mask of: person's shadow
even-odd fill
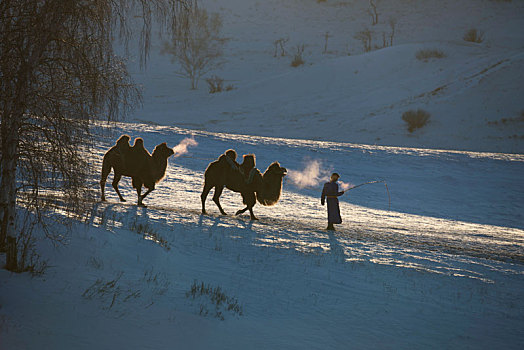
[[[330,251],[332,256],[336,262],[340,262],[341,263],[345,262],[346,257],[345,253],[344,248],[339,242],[333,231],[329,231],[327,232],[330,244]]]

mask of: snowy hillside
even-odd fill
[[[177,75],[178,68],[162,50],[162,40],[155,35],[146,71],[141,69],[131,41],[129,67],[133,77],[143,87],[143,108],[136,110],[126,122],[93,126],[98,144],[90,155],[93,173],[87,184],[97,197],[85,201],[93,208],[80,221],[62,217],[61,207],[45,213],[68,225],[51,227],[65,242],[55,246],[38,230],[37,252],[47,267],[43,274],[12,273],[0,268],[0,349],[501,349],[524,349],[524,26],[524,0],[376,0],[380,21],[372,26],[368,0],[198,0],[201,7],[221,15],[226,43],[223,68],[212,71],[234,89],[211,95],[203,78],[197,90],[190,90],[190,81]],[[243,206],[240,195],[225,189],[220,201],[228,215],[221,216],[210,195],[207,200],[207,215],[202,215],[200,198],[206,166],[231,147],[240,155],[254,153],[261,172],[276,160],[288,170],[278,204],[268,207],[258,204],[253,208],[260,221],[232,215]],[[99,202],[99,174],[103,155],[123,133],[143,138],[148,151],[164,141],[172,148],[188,137],[195,141],[186,153],[170,158],[165,177],[139,208],[130,178],[123,178],[119,187],[128,202],[120,203],[109,178],[105,188],[108,202]],[[350,190],[339,199],[343,221],[334,232],[326,231],[326,208],[319,203],[321,186],[333,170],[341,174],[341,183],[352,185],[374,182]],[[422,109],[431,114],[429,124],[410,133],[401,117],[404,111]],[[366,28],[374,32],[371,51],[365,52],[355,35]],[[295,46],[304,45],[304,64],[293,69],[290,64]],[[484,41],[477,43],[463,41],[464,32],[474,28],[484,32]],[[382,35],[391,35],[391,19],[395,22],[393,46],[382,47]],[[442,54],[440,58],[418,59],[422,50],[434,50]],[[285,57],[273,42],[287,38]],[[306,176],[309,184],[303,187],[296,178]],[[39,191],[44,197],[63,195]]]
[[[250,348],[320,349],[373,348],[496,348],[519,349],[524,341],[523,327],[524,195],[519,176],[524,170],[524,159],[518,155],[448,152],[218,134],[177,128],[123,123],[115,131],[143,137],[149,150],[162,141],[172,146],[191,135],[198,143],[186,155],[170,160],[167,176],[145,201],[149,208],[135,207],[136,196],[127,178],[119,185],[128,203],[120,204],[114,191],[107,185],[108,203],[95,203],[86,223],[74,223],[65,246],[52,247],[41,241],[39,251],[51,265],[43,276],[16,275],[0,270],[0,346],[9,349],[32,349],[44,347],[56,349],[129,348],[239,349]],[[324,231],[326,209],[319,204],[319,188],[299,188],[286,178],[280,202],[274,207],[254,206],[260,222],[249,221],[249,217],[221,216],[209,197],[207,215],[200,215],[200,196],[204,168],[229,146],[241,153],[257,152],[257,166],[263,170],[275,159],[290,170],[301,171],[309,159],[321,161],[324,169],[337,169],[346,181],[354,184],[375,179],[386,179],[391,193],[391,210],[383,184],[373,184],[350,191],[340,199],[344,222],[335,234]],[[229,214],[242,207],[240,195],[225,191],[221,202]],[[93,156],[95,169],[99,169],[102,154],[114,141],[107,139]],[[92,189],[98,187],[98,175],[92,179]]]
[[[189,90],[189,81],[174,74],[178,69],[168,56],[160,54],[161,40],[153,47],[149,68],[145,72],[133,67],[135,79],[144,86],[144,108],[135,113],[134,118],[143,121],[214,131],[371,144],[520,153],[524,151],[524,83],[524,30],[524,3],[517,1],[464,0],[458,1],[377,1],[379,24],[372,26],[367,12],[368,1],[329,1],[318,3],[312,0],[226,1],[205,0],[200,4],[210,11],[216,11],[222,16],[224,24],[223,35],[229,39],[224,56],[226,63],[222,69],[208,74],[217,74],[236,88],[231,91],[209,95],[204,79],[196,92]],[[382,46],[382,33],[390,34],[389,19],[395,19],[396,25],[393,46],[364,53],[361,42],[353,37],[366,28],[374,32],[372,46]],[[430,124],[410,135],[401,116],[406,110],[422,108],[431,114]],[[304,55],[305,64],[296,68],[290,66],[294,46],[306,44]],[[472,27],[484,32],[484,41],[480,43],[465,42],[463,34]],[[275,58],[273,41],[286,37],[288,56]],[[417,52],[424,49],[440,50],[445,58],[416,59]],[[325,32],[329,32],[327,53],[323,54]]]

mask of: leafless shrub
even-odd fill
[[[82,297],[89,300],[96,298],[107,305],[103,309],[110,310],[119,302],[123,301],[124,302],[132,298],[137,299],[142,293],[138,290],[133,290],[122,287],[120,280],[124,274],[121,270],[112,280],[105,280],[101,278],[98,279],[83,292]]]
[[[408,124],[408,130],[411,134],[415,129],[421,128],[426,125],[430,118],[430,113],[427,112],[421,109],[415,110],[408,110],[402,114],[402,119]]]
[[[304,64],[305,62],[303,59],[303,55],[302,57],[305,47],[304,43],[303,45],[299,45],[295,46],[295,51],[291,65],[293,67],[297,67]]]
[[[14,272],[28,272],[33,276],[43,275],[48,267],[48,261],[42,259],[36,248],[37,237],[34,236],[34,228],[36,221],[31,220],[25,223],[30,225],[24,225],[22,230],[19,234],[16,241],[17,253],[17,263],[13,269],[10,269]]]
[[[361,31],[354,35],[354,38],[360,41],[361,41],[362,44],[365,52],[367,52],[371,51],[372,46],[372,42],[373,32],[366,28],[362,31]]]
[[[374,46],[378,49],[379,48],[383,48],[392,46],[395,34],[396,28],[396,19],[392,18],[390,18],[389,23],[388,21],[390,28],[390,32],[387,36],[386,32],[382,32],[382,47],[376,46]]]
[[[145,223],[140,223],[136,218],[129,227],[130,231],[135,231],[137,234],[142,235],[145,240],[151,241],[161,246],[168,252],[171,248],[169,242],[164,238],[156,231],[152,225],[147,222]]]
[[[141,280],[149,285],[152,291],[156,295],[163,295],[169,290],[170,282],[168,278],[165,273],[159,273],[154,271],[153,266],[149,269],[144,271],[143,277]]]
[[[484,40],[484,32],[475,28],[471,28],[473,29],[469,29],[464,35],[463,38],[465,41],[477,43],[482,43]]]
[[[209,93],[216,93],[224,91],[230,91],[234,89],[234,86],[231,84],[224,86],[224,79],[221,78],[215,75],[214,75],[209,78],[205,79],[208,84],[209,89]]]
[[[511,125],[515,127],[514,123],[520,123],[524,122],[524,110],[522,110],[519,115],[519,116],[512,118],[501,118],[500,120],[488,121],[487,124],[490,125]]]
[[[223,87],[224,79],[221,78],[216,75],[214,75],[206,79],[207,84],[208,82],[209,92],[210,93],[216,93],[221,92],[223,91]]]
[[[198,297],[208,297],[210,302],[214,307],[214,316],[222,320],[225,320],[224,313],[226,311],[231,312],[240,316],[243,316],[243,309],[236,298],[227,296],[220,286],[213,287],[209,284],[205,286],[204,282],[199,283],[195,280],[191,286],[190,290],[186,293],[186,297],[194,299]],[[200,315],[205,316],[209,315],[209,310],[206,304],[202,303],[200,305]]]
[[[289,40],[289,38],[279,38],[273,42],[274,46],[275,46],[274,57],[277,57],[278,50],[280,47],[280,56],[282,57],[286,56],[287,52],[286,53],[285,45]]]
[[[373,0],[369,0],[368,14],[369,14],[372,20],[372,25],[374,25],[378,24],[378,19],[379,15],[377,9],[377,7]]]
[[[389,46],[393,46],[393,42],[396,30],[397,20],[394,18],[390,18],[388,22],[391,30],[389,37]]]
[[[446,57],[446,56],[441,50],[435,49],[422,49],[417,51],[416,55],[416,59],[426,61],[432,58],[436,58],[438,59]]]

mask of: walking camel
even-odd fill
[[[213,200],[217,206],[222,215],[227,215],[220,203],[219,199],[223,191],[224,187],[241,194],[246,208],[236,211],[236,216],[249,210],[252,221],[257,219],[253,212],[253,208],[257,201],[264,206],[271,206],[277,203],[281,195],[283,177],[287,174],[286,168],[281,167],[279,163],[275,162],[270,165],[262,175],[258,169],[254,167],[254,155],[244,155],[244,161],[240,166],[234,165],[238,163],[224,155],[216,161],[209,164],[204,175],[205,179],[203,191],[201,195],[202,207],[202,213],[206,215],[205,202],[207,197],[211,189],[214,188]],[[242,173],[241,169],[247,163],[253,164],[249,174]]]
[[[155,189],[155,185],[163,179],[167,168],[168,158],[175,153],[165,142],[156,146],[152,154],[145,149],[141,138],[136,138],[132,148],[129,144],[130,137],[127,135],[122,135],[114,146],[104,155],[100,182],[101,192],[101,200],[105,202],[105,186],[107,178],[111,171],[114,170],[114,177],[112,185],[122,202],[126,201],[121,194],[118,188],[118,184],[122,176],[127,176],[132,178],[132,184],[137,192],[139,206],[144,206],[142,201],[149,193]],[[142,195],[141,193],[143,185],[148,190]]]

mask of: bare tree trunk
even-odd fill
[[[7,131],[2,138],[2,158],[1,163],[2,175],[0,187],[0,206],[1,210],[0,214],[2,223],[0,236],[3,242],[7,242],[7,261],[6,268],[9,270],[16,270],[17,266],[16,229],[16,172],[18,159],[19,137],[19,122],[12,115],[8,116],[4,115],[2,122],[2,129]]]
[[[6,260],[6,264],[5,268],[10,271],[17,271],[18,269],[17,249],[16,238],[12,237],[8,237],[7,240],[7,249]]]
[[[196,75],[193,71],[190,75],[191,83],[191,90],[196,90],[197,86],[196,85],[196,79],[197,81]]]
[[[378,24],[378,16],[377,7],[373,0],[369,0],[370,7],[369,12],[372,18],[372,25],[374,25]]]

